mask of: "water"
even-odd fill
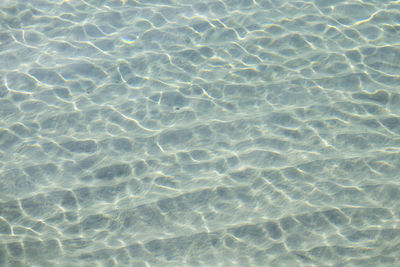
[[[68,0],[2,0],[0,7],[0,266],[400,266],[399,194],[400,162],[400,5],[398,1],[378,0],[363,1],[321,0],[286,1],[282,0],[231,0],[219,1],[163,0]]]

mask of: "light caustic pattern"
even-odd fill
[[[219,1],[163,0],[122,1],[118,0],[7,0],[0,3],[0,266],[398,266],[400,262],[400,184],[400,5],[398,1],[380,0],[358,1],[329,0],[299,1],[271,0],[223,0]]]

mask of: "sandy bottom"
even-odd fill
[[[213,1],[181,0],[68,0],[1,0],[0,5],[0,266],[241,266],[400,266],[400,46],[400,15],[398,2],[385,0],[355,1],[329,0],[229,0]]]

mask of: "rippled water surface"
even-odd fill
[[[219,1],[191,0],[1,0],[0,5],[0,266],[336,266],[400,266],[400,2],[385,0],[223,0]]]

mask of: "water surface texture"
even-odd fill
[[[1,0],[0,5],[0,266],[299,266],[400,266],[400,2],[385,0],[310,0],[296,1],[274,0],[226,0],[216,1],[176,0]]]

